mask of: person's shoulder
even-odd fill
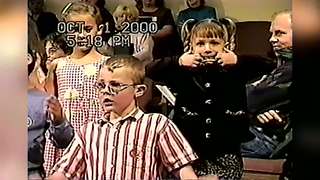
[[[33,90],[28,90],[27,94],[28,94],[29,97],[32,96],[36,98],[44,99],[50,96],[49,94],[44,91],[37,89],[31,89]]]
[[[166,7],[160,7],[159,10],[163,11],[167,11],[171,12],[171,9],[170,9]]]
[[[27,94],[28,96],[28,106],[33,107],[40,108],[44,105],[45,101],[50,95],[47,93],[43,91],[36,89],[32,89],[34,90],[28,90]]]
[[[88,131],[90,129],[92,130],[93,128],[98,127],[99,124],[98,121],[87,121],[82,124],[84,125],[81,125],[80,130],[80,134],[84,135],[83,134],[83,133]]]
[[[183,10],[179,11],[178,15],[184,15],[190,12],[191,9],[189,8],[185,8],[187,9],[181,9]]]
[[[172,10],[166,7],[161,7],[157,10],[159,11],[155,11],[158,12],[160,14],[170,14],[168,13],[172,14]]]
[[[145,115],[146,119],[150,119],[151,123],[153,123],[157,124],[157,125],[159,129],[163,129],[164,128],[168,126],[166,125],[173,123],[172,120],[171,120],[166,116],[162,114],[158,113],[144,113],[144,117]]]
[[[208,6],[204,6],[203,9],[205,11],[217,13],[217,11],[215,7]]]
[[[61,57],[59,58],[58,58],[52,61],[52,63],[56,63],[57,65],[57,69],[56,67],[57,70],[60,69],[67,64],[68,60],[70,60],[70,58],[68,57]]]

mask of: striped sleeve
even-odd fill
[[[177,127],[172,121],[168,120],[164,127],[164,129],[160,132],[158,146],[159,146],[160,154],[163,163],[169,171],[170,171],[181,168],[181,167],[191,163],[192,162],[198,158],[194,151],[192,149],[190,145]]]
[[[50,174],[52,174],[55,172],[59,172],[65,175],[66,178],[71,179],[82,179],[80,178],[84,176],[84,174],[86,167],[84,155],[85,151],[84,146],[84,142],[82,137],[85,137],[83,133],[85,132],[84,129],[88,126],[83,126],[80,132],[80,134],[76,133],[73,139],[67,148],[64,150],[62,158],[56,163],[52,170]]]

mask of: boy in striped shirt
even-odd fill
[[[68,179],[85,179],[89,180],[122,179],[130,180],[139,179],[161,179],[165,168],[181,179],[198,179],[190,164],[198,158],[187,141],[173,122],[163,115],[154,113],[146,114],[138,108],[136,99],[144,94],[147,86],[143,84],[145,72],[143,63],[138,59],[132,56],[116,56],[109,59],[101,68],[97,84],[99,91],[99,98],[104,116],[99,120],[85,124],[65,151],[64,155],[52,170],[53,175],[48,178],[53,180]]]

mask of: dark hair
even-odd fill
[[[155,0],[155,5],[158,7],[164,7],[164,0]]]
[[[57,31],[57,26],[59,22],[59,21],[55,14],[50,12],[43,12],[38,18],[36,23],[37,23],[38,28],[40,37],[41,41],[42,40],[49,34],[54,32]]]
[[[104,8],[105,4],[105,0],[97,0],[97,1],[95,5],[99,8]]]
[[[64,34],[62,34],[55,32],[56,33],[52,33],[47,36],[44,40],[44,44],[45,46],[47,42],[51,42],[52,44],[56,45],[64,51],[64,53],[68,55],[72,53],[72,48],[67,45],[66,38]]]
[[[142,1],[144,0],[135,0],[136,2],[136,6],[140,11],[143,7],[143,2]],[[164,7],[164,0],[155,0],[155,6],[160,7]]]

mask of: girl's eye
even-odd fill
[[[220,43],[216,41],[213,41],[209,43],[212,45],[219,45]]]
[[[197,42],[196,45],[199,46],[203,46],[204,44],[204,42]]]

